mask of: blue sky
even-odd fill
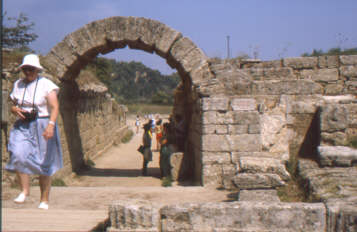
[[[3,11],[7,11],[7,16],[18,17],[21,12],[26,14],[35,25],[35,33],[40,37],[30,45],[37,52],[45,55],[68,34],[93,21],[113,16],[135,16],[155,19],[180,32],[185,36],[190,38],[208,57],[227,58],[227,36],[229,36],[230,56],[235,57],[243,53],[254,56],[254,51],[261,60],[273,60],[285,57],[296,57],[306,52],[310,52],[314,49],[321,49],[325,51],[334,47],[348,48],[357,47],[357,0],[207,0],[67,0],[3,0]],[[169,73],[173,71],[161,57],[140,51],[127,49],[119,49],[106,56],[122,61],[139,61],[153,69],[157,69],[163,73]]]

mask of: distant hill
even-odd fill
[[[169,75],[163,75],[157,70],[150,69],[140,62],[118,62],[114,59],[100,58],[95,59],[92,63],[89,64],[87,68],[94,72],[101,82],[102,81],[108,88],[110,93],[115,97],[118,102],[125,103],[148,103],[172,105],[173,101],[173,92],[180,81],[180,76],[176,73]]]

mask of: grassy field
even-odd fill
[[[173,106],[160,105],[144,104],[129,104],[131,105],[127,105],[128,109],[128,114],[133,114],[141,116],[148,114],[171,114],[173,107]]]

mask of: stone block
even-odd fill
[[[297,79],[297,77],[294,73],[292,68],[290,67],[284,67],[280,68],[274,68],[264,69],[264,80],[293,80]]]
[[[356,78],[357,76],[357,66],[343,66],[339,68],[341,75],[348,78]]]
[[[339,57],[340,59],[341,64],[344,65],[357,65],[357,55],[350,55],[346,56],[341,56]]]
[[[339,132],[334,132],[330,133],[322,132],[321,135],[321,144],[324,145],[342,146],[344,146],[348,141],[348,137],[346,133],[337,131]]]
[[[289,180],[290,178],[290,174],[289,174],[281,160],[271,158],[259,157],[240,157],[239,164],[240,168],[240,172],[245,173],[268,173],[275,174],[279,175],[282,180]]]
[[[289,95],[301,95],[322,94],[323,92],[323,87],[319,84],[310,80],[299,80],[295,81],[266,81],[262,83],[260,83],[254,82],[255,86],[253,86],[255,93],[254,91],[255,94],[276,95],[280,95],[284,94]]]
[[[220,110],[223,111],[227,111],[228,109],[229,103],[229,99],[226,97],[210,97],[208,98],[202,98],[201,100],[202,110],[205,111],[216,111]]]
[[[325,90],[324,94],[327,95],[339,95],[343,93],[344,91],[344,86],[341,84],[328,84],[325,86]],[[348,86],[348,84],[346,81],[346,85]],[[357,87],[357,83],[356,81],[356,85]]]
[[[250,125],[228,125],[228,133],[231,134],[248,134],[248,126]]]
[[[316,113],[317,109],[317,104],[314,102],[309,101],[305,102],[301,101],[292,101],[287,103],[286,113],[291,114],[312,114]]]
[[[265,189],[267,190],[243,190],[239,191],[238,197],[238,201],[253,201],[272,202],[280,202],[280,200],[277,194],[277,190],[269,189]]]
[[[177,59],[177,60],[185,71],[185,72],[190,73],[195,70],[203,65],[204,65],[208,58],[206,56],[201,49],[196,47],[196,48],[188,52],[185,56],[180,59]]]
[[[229,152],[202,152],[202,163],[206,165],[221,164],[231,164],[231,157]]]
[[[328,106],[321,107],[320,119],[321,125],[321,131],[324,132],[332,132],[345,129],[347,127],[348,123],[348,113],[347,109],[343,106],[335,105],[326,105]]]
[[[357,163],[357,149],[349,148],[351,147],[339,146],[319,146],[318,148],[319,162],[321,166],[351,166]]]
[[[316,67],[317,65],[317,58],[315,57],[298,57],[294,58],[284,58],[283,61],[283,66],[286,67],[291,67],[295,69],[311,69]]]
[[[240,189],[272,189],[286,185],[285,184],[285,182],[281,179],[279,175],[275,174],[267,173],[240,173],[238,174],[232,178],[232,180],[236,187]]]
[[[354,202],[344,202],[340,200],[334,201],[335,202],[330,201],[326,203],[327,217],[327,232],[344,231],[348,232],[357,231],[357,204]]]
[[[185,37],[182,37],[173,43],[168,55],[167,60],[168,58],[168,62],[171,67],[175,67],[178,63],[177,62],[181,60],[191,51],[197,48],[196,46],[189,38]]]
[[[243,152],[246,151],[261,151],[261,140],[260,135],[254,134],[241,134],[237,135],[202,135],[202,150],[205,151],[219,152],[228,151],[228,152],[233,151]]]
[[[110,205],[109,210],[109,216],[111,223],[111,229],[118,229],[122,231],[158,231],[160,220],[160,215],[159,211],[161,206],[151,204],[150,202],[139,200],[133,200],[129,201],[127,200],[125,201],[117,201]]]
[[[237,231],[276,231],[293,232],[297,231],[312,232],[325,232],[326,226],[326,211],[324,205],[321,203],[310,204],[306,203],[290,203],[268,202],[256,202],[242,201],[244,202],[224,203],[204,203],[200,204],[190,203],[178,205],[174,205],[162,207],[160,211],[161,217],[161,227],[162,231]]]
[[[331,82],[335,82],[339,79],[339,75],[337,67],[332,69],[326,69],[308,70],[302,70],[301,72],[301,76],[302,78],[319,82],[324,82],[328,83]]]
[[[260,123],[260,119],[259,114],[256,110],[256,112],[248,111],[244,112],[240,111],[233,111],[231,115],[232,115],[233,119],[233,123],[232,124],[244,125],[253,124],[258,124]]]
[[[318,67],[321,68],[337,68],[339,64],[339,57],[337,56],[319,56],[318,59]]]
[[[261,128],[260,124],[249,124],[248,127],[248,134],[260,134],[261,130]]]
[[[181,152],[176,152],[172,154],[170,158],[171,172],[171,176],[174,181],[176,181],[180,179],[180,174],[182,173],[183,165],[183,153]]]
[[[248,68],[250,69],[246,69],[246,72],[253,77],[253,80],[258,80],[262,81],[263,80],[264,70],[263,68]]]
[[[54,47],[51,49],[51,53],[55,56],[60,59],[61,63],[68,67],[72,65],[77,59],[77,56],[76,56],[72,47],[69,43],[67,43],[71,35],[67,35],[64,40],[59,43]]]
[[[231,100],[231,106],[234,112],[235,111],[252,111],[256,110],[256,100],[253,98],[235,98]]]
[[[156,33],[157,37],[155,44],[155,52],[160,56],[164,58],[168,55],[171,47],[173,46],[174,42],[181,38],[182,38],[182,34],[179,32],[163,24],[161,24],[157,29],[155,33]]]
[[[217,115],[216,111],[204,111],[206,112],[202,112],[202,123],[205,124],[216,124],[217,122]]]

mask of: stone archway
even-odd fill
[[[99,54],[106,54],[116,49],[123,48],[127,46],[132,49],[138,49],[147,52],[156,54],[165,59],[170,67],[176,69],[180,75],[183,82],[188,82],[197,85],[209,71],[208,64],[206,55],[188,38],[183,36],[180,32],[174,30],[162,23],[151,19],[132,17],[113,17],[89,23],[76,31],[68,35],[47,54],[45,58],[46,62],[45,66],[60,79],[68,80],[76,78],[80,70],[90,61]]]
[[[184,114],[187,123],[186,127],[190,128],[191,119],[197,97],[193,91],[203,79],[207,79],[211,75],[207,56],[188,38],[183,36],[182,34],[159,22],[151,19],[131,17],[112,17],[89,23],[76,31],[68,35],[49,52],[44,59],[43,65],[47,68],[49,72],[62,81],[68,99],[75,99],[78,87],[74,82],[81,70],[99,54],[106,54],[118,49],[124,48],[127,46],[132,49],[136,49],[151,53],[154,53],[165,59],[169,66],[177,70],[182,81],[179,89],[182,94],[177,94],[175,100],[174,113]],[[78,170],[81,165],[81,160],[78,156],[84,156],[80,148],[81,140],[78,130],[73,132],[74,128],[71,126],[68,130],[76,138],[70,142],[72,149],[71,155],[72,167]],[[195,179],[200,179],[201,172],[201,166],[196,167],[200,170],[193,171],[195,159],[193,153],[195,149],[190,148],[185,150],[186,153],[192,153],[185,159],[191,167],[189,175],[196,175]],[[62,115],[65,125],[67,120],[71,125],[76,125],[75,120],[75,109],[71,109],[67,105],[66,113]],[[188,130],[187,138],[191,137]]]

